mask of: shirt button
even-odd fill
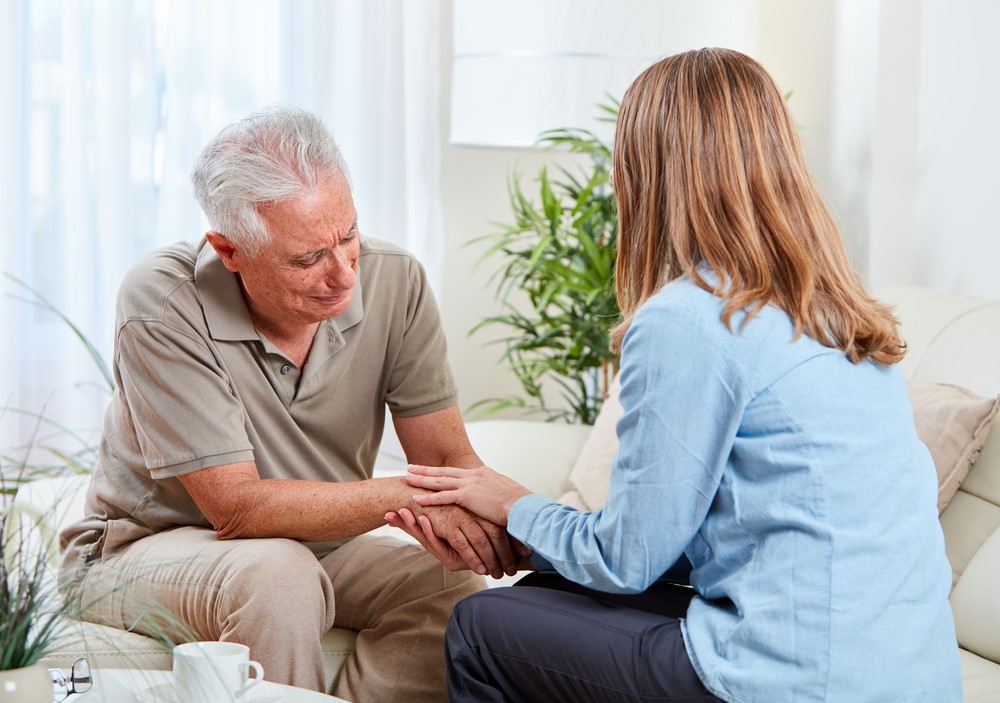
[[[290,372],[291,368],[290,366],[286,364],[281,367],[280,371],[281,375],[286,375]]]

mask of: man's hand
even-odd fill
[[[462,558],[469,568],[482,575],[490,575],[494,578],[500,578],[505,574],[512,575],[516,572],[519,559],[504,528],[477,516],[458,506],[447,505],[429,507],[411,506],[416,518],[424,517],[429,521],[434,534]],[[449,561],[441,560],[444,565],[449,566]]]
[[[458,571],[470,568],[461,555],[446,542],[440,539],[434,532],[430,519],[425,515],[421,515],[419,519],[407,508],[402,508],[397,512],[390,512],[385,515],[386,521],[392,526],[402,530],[418,541],[425,549],[439,560],[449,571]]]
[[[431,521],[426,515],[421,515],[418,519],[409,508],[402,508],[397,512],[390,512],[385,515],[385,519],[390,525],[406,532],[420,543],[425,549],[439,560],[447,568],[453,572],[470,568],[462,556],[447,543],[435,534]],[[530,563],[527,559],[532,551],[513,538],[509,538],[515,552],[519,559],[518,569],[528,569],[532,568]],[[513,575],[507,570],[507,575]]]

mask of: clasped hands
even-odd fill
[[[525,487],[485,466],[472,469],[410,465],[406,477],[407,484],[420,491],[413,498],[413,505],[386,514],[385,518],[389,524],[408,533],[450,570],[471,569],[477,573],[500,579],[504,574],[513,575],[531,551],[506,533],[507,518],[511,507],[517,499],[530,493]]]

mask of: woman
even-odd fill
[[[460,603],[448,629],[449,691],[452,701],[604,700],[926,702],[961,701],[961,675],[948,597],[951,574],[936,513],[936,482],[931,457],[916,435],[904,380],[895,365],[906,351],[890,310],[867,295],[848,262],[837,232],[810,176],[783,96],[763,68],[747,56],[723,49],[703,49],[666,58],[639,75],[623,99],[616,135],[613,175],[621,220],[616,289],[624,318],[612,338],[621,349],[622,417],[608,503],[595,513],[578,512],[527,490],[492,470],[410,467],[410,485],[435,491],[415,498],[422,505],[456,503],[503,526],[534,553],[532,560],[589,589],[609,593],[648,593],[636,609],[585,595],[538,588],[491,589]],[[682,618],[647,611],[651,585],[682,556],[690,560],[694,597]],[[425,523],[405,511],[393,520],[441,555],[449,553]]]

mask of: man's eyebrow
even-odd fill
[[[291,257],[293,261],[307,261],[323,255],[330,251],[330,247],[326,247],[313,251],[294,255]]]
[[[332,247],[325,247],[314,251],[292,255],[291,260],[297,262],[307,261],[321,256],[331,251]],[[355,220],[348,231],[348,235],[358,232],[358,221]]]

